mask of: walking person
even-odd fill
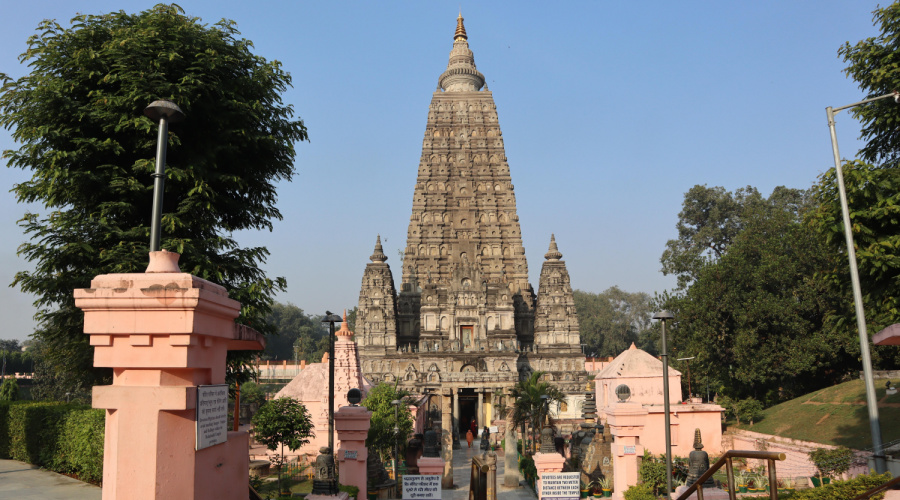
[[[482,431],[481,438],[480,446],[481,450],[486,451],[490,449],[490,432],[488,427],[484,426]]]
[[[466,441],[468,445],[468,448],[471,448],[474,440],[474,436],[471,430],[471,429],[467,431],[466,436]]]

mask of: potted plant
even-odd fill
[[[591,489],[594,498],[601,498],[603,495],[601,483],[602,479],[598,477],[592,480],[589,485]]]
[[[768,478],[763,475],[759,475],[756,480],[756,486],[758,492],[763,492],[763,493],[767,491],[768,482]]]
[[[608,498],[612,496],[611,482],[609,478],[604,476],[599,481],[600,486],[602,490],[603,497],[607,497]]]
[[[581,498],[586,498],[588,497],[590,493],[590,489],[589,485],[584,483],[585,482],[581,482],[580,495]]]
[[[746,472],[740,471],[736,480],[739,493],[747,493],[747,482],[748,478]]]

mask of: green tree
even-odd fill
[[[536,437],[541,428],[542,422],[549,418],[548,410],[559,406],[566,398],[565,394],[557,387],[545,379],[546,372],[540,371],[534,371],[518,382],[510,392],[514,402],[511,415],[506,416],[507,408],[501,408],[500,414],[502,418],[508,418],[513,426],[518,428],[524,425],[529,427],[534,451],[536,451]],[[546,403],[541,396],[547,396]]]
[[[287,397],[284,397],[267,402],[252,418],[255,440],[273,451],[280,450],[275,456],[273,461],[279,470],[279,491],[281,491],[281,479],[280,468],[284,461],[284,447],[286,446],[293,451],[308,443],[309,437],[314,436],[312,420],[306,407],[300,402]]]
[[[861,137],[866,143],[858,153],[862,160],[845,162],[843,168],[867,325],[870,332],[874,333],[891,324],[900,322],[900,230],[900,141],[900,107],[889,98],[854,107],[850,112],[863,123]],[[847,42],[837,52],[848,65],[843,72],[857,82],[868,98],[895,92],[900,86],[900,1],[873,11],[873,20],[880,34],[852,44]],[[839,255],[835,267],[822,273],[822,277],[847,296],[851,296],[844,236],[835,172],[833,168],[821,176],[813,192],[818,207],[810,219],[816,230],[826,238],[832,251]],[[874,365],[884,368],[900,368],[900,353],[896,350],[875,347],[872,352]],[[835,323],[856,334],[855,312],[851,306],[834,311]]]
[[[369,450],[379,453],[382,461],[386,463],[392,455],[396,440],[399,438],[401,455],[405,449],[406,443],[413,430],[413,419],[407,403],[409,395],[407,391],[398,389],[397,385],[391,385],[383,382],[370,389],[361,405],[373,413],[366,441],[366,445]],[[391,402],[397,400],[401,401],[398,410],[398,419],[395,419],[395,409]],[[397,425],[399,430],[399,437],[395,434],[394,429]]]
[[[146,268],[157,124],[143,115],[143,108],[156,99],[172,99],[186,112],[186,120],[170,127],[162,224],[162,247],[181,254],[181,270],[223,285],[243,305],[239,321],[267,334],[273,331],[265,319],[274,293],[286,287],[284,278],[268,278],[260,266],[269,254],[264,247],[240,247],[231,234],[244,229],[272,229],[272,219],[282,219],[276,204],[275,182],[293,177],[294,142],[308,139],[306,129],[280,97],[292,81],[277,61],[269,61],[251,51],[252,43],[241,37],[233,21],[224,20],[208,26],[197,18],[184,15],[179,6],[161,4],[143,12],[76,16],[67,28],[50,19],[41,23],[19,60],[30,67],[30,73],[16,81],[0,73],[0,125],[11,131],[20,148],[2,153],[9,166],[31,171],[31,179],[12,188],[19,202],[40,204],[43,214],[25,213],[19,224],[30,238],[18,252],[34,265],[34,270],[18,272],[13,284],[36,296],[38,326],[34,335],[45,344],[42,361],[66,391],[75,386],[91,386],[110,373],[93,371],[87,337],[82,332],[82,313],[73,306],[72,289],[88,287],[92,278],[98,274],[140,272]]]
[[[616,356],[625,350],[633,342],[652,353],[656,353],[656,347],[650,335],[652,313],[650,309],[651,297],[645,293],[629,293],[614,286],[598,294],[575,290],[574,297],[582,340],[586,345],[586,354],[603,357],[608,356]]]
[[[276,334],[270,337],[263,356],[267,359],[284,360],[305,360],[309,362],[320,362],[324,352],[328,350],[328,329],[321,321],[322,316],[306,315],[302,309],[291,303],[283,304],[275,302],[272,306],[271,310],[267,317],[267,321],[273,326]]]
[[[717,260],[706,263],[698,271],[690,287],[681,293],[666,293],[658,298],[660,307],[673,311],[677,320],[670,330],[670,354],[674,357],[697,357],[691,363],[692,376],[737,399],[756,398],[768,404],[791,398],[834,383],[843,376],[858,352],[858,344],[844,332],[838,331],[828,319],[828,313],[841,305],[842,297],[816,275],[834,266],[834,257],[822,238],[803,221],[809,201],[805,193],[778,190],[767,200],[742,213],[741,231],[734,236],[727,249]]]
[[[685,195],[683,205],[676,228],[678,232],[678,238],[667,242],[665,250],[661,257],[662,271],[665,275],[673,274],[677,276],[679,289],[687,288],[704,265],[715,261],[723,255],[734,239],[744,226],[745,211],[762,203],[763,199],[758,191],[750,186],[739,189],[732,193],[719,186],[710,188],[705,185],[694,185]]]

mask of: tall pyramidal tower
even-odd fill
[[[356,327],[364,375],[372,382],[399,380],[410,392],[453,394],[453,430],[465,432],[472,420],[489,425],[502,393],[534,370],[546,371],[545,377],[568,393],[583,392],[586,375],[569,275],[553,238],[541,273],[540,292],[536,296],[530,283],[511,176],[493,97],[476,66],[460,14],[446,70],[440,76],[429,107],[402,268],[402,281],[399,292],[394,290],[393,277],[379,240],[363,276]],[[556,417],[580,417],[580,404],[570,404]]]

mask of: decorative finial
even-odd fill
[[[380,233],[377,237],[374,253],[370,257],[371,262],[384,262],[389,258],[384,254],[380,238]]]
[[[549,247],[549,251],[545,254],[545,258],[549,261],[559,261],[563,255],[559,251],[555,239],[555,235],[551,233],[551,239]]]
[[[353,332],[349,330],[349,324],[347,320],[347,314],[346,309],[344,310],[343,321],[341,327],[336,333],[336,336],[341,337],[348,337],[352,336]]]
[[[463,24],[464,19],[461,15],[461,8],[460,13],[457,20],[457,26],[456,31],[454,37],[454,41],[463,40],[467,40],[467,35],[465,30],[464,23]]]
[[[693,445],[694,449],[699,450],[703,448],[703,446],[701,436],[701,432],[699,428],[695,429],[694,443]]]

